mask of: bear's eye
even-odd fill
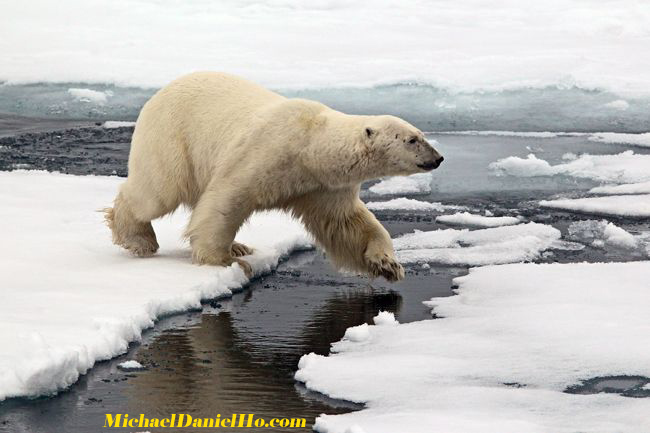
[[[415,144],[417,140],[417,138],[416,137],[412,137],[408,142],[410,144]]]

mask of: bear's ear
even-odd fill
[[[369,127],[366,127],[365,130],[366,137],[369,138],[373,137],[376,133],[377,132],[373,129]]]

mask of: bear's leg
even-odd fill
[[[114,207],[105,210],[105,218],[109,227],[112,232],[113,243],[126,249],[135,255],[141,257],[148,257],[154,254],[158,250],[159,246],[157,242],[156,236],[150,221],[164,214],[163,210],[155,208],[154,215],[139,215],[135,212],[141,213],[148,210],[144,205],[148,200],[134,200],[128,196],[128,187],[126,183],[118,194],[114,202]],[[131,207],[130,203],[138,203],[139,209],[135,209]]]
[[[381,276],[392,282],[404,279],[404,270],[395,257],[390,235],[358,197],[358,189],[351,188],[347,190],[328,191],[311,194],[295,202],[292,207],[295,214],[300,217],[306,227],[323,247],[337,266],[366,273],[373,277]]]
[[[252,252],[249,248],[234,241],[235,236],[240,227],[251,213],[247,205],[248,201],[239,194],[236,188],[227,185],[215,186],[216,182],[212,182],[208,188],[201,196],[193,212],[186,234],[191,242],[193,261],[200,264],[224,266],[229,266],[233,263],[238,263],[248,277],[252,277],[252,269],[248,262],[235,257]]]

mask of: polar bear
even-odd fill
[[[179,78],[157,92],[143,107],[136,123],[129,156],[127,181],[121,186],[112,208],[106,209],[106,220],[112,232],[113,242],[141,257],[153,255],[159,248],[151,222],[184,204],[193,211],[185,234],[191,245],[193,261],[199,264],[228,266],[237,262],[249,277],[252,273],[251,266],[241,257],[253,252],[250,248],[233,240],[240,227],[254,211],[277,208],[287,210],[302,221],[336,266],[393,281],[402,279],[405,272],[396,259],[389,234],[359,198],[360,183],[385,176],[406,175],[437,169],[443,158],[418,129],[397,117],[349,115],[334,110],[320,103],[302,99],[289,99],[248,81],[225,73],[199,72]]]

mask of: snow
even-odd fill
[[[365,203],[369,210],[409,210],[416,211],[420,210],[443,211],[450,209],[457,209],[461,206],[451,205],[444,205],[438,202],[428,202],[401,197],[402,198],[397,198],[386,201],[378,202],[371,202]]]
[[[368,85],[389,81],[429,82],[460,90],[558,87],[602,88],[623,93],[646,92],[650,85],[650,60],[641,53],[647,52],[647,24],[650,7],[645,2],[621,1],[613,11],[609,3],[596,0],[568,4],[561,0],[523,4],[515,0],[484,3],[475,1],[468,2],[374,1],[347,2],[336,0],[309,2],[298,0],[228,0],[212,4],[199,1],[176,2],[112,0],[89,3],[79,0],[56,2],[37,0],[26,2],[9,2],[3,9],[3,24],[0,28],[0,36],[3,65],[0,79],[12,82],[115,82],[126,85],[159,86],[192,69],[227,70],[273,86],[327,86],[335,83]]]
[[[620,183],[634,183],[650,181],[650,155],[636,154],[630,150],[618,154],[610,155],[596,155],[584,154],[556,165],[551,165],[547,161],[538,158],[533,154],[529,154],[526,159],[513,156],[504,158],[490,164],[489,168],[497,175],[509,175],[523,177],[548,176],[561,175],[590,179],[598,181]]]
[[[447,224],[466,225],[484,227],[493,227],[513,225],[519,224],[521,220],[515,217],[510,217],[506,216],[502,217],[485,216],[473,214],[466,212],[462,212],[449,215],[438,216],[435,221]]]
[[[592,134],[589,138],[589,140],[606,143],[623,144],[629,144],[644,147],[650,147],[650,132],[642,133],[638,134],[626,133],[603,132]]]
[[[400,324],[395,318],[394,313],[387,311],[380,311],[373,319],[374,324],[378,326],[392,326]]]
[[[645,194],[650,193],[650,181],[648,182],[644,182],[631,184],[613,185],[607,185],[593,188],[588,192],[595,194],[606,194],[610,195],[627,194]]]
[[[119,363],[118,367],[125,370],[129,370],[142,369],[144,368],[142,364],[135,360],[129,360]]]
[[[112,244],[101,213],[96,211],[112,203],[117,187],[125,180],[116,177],[72,176],[54,173],[15,171],[0,173],[0,220],[4,226],[0,256],[0,273],[3,277],[0,310],[0,401],[9,397],[46,395],[70,386],[97,361],[109,359],[125,352],[129,343],[140,338],[142,330],[152,326],[161,315],[199,307],[202,299],[226,296],[248,282],[243,272],[236,264],[228,268],[192,265],[188,248],[180,239],[188,216],[182,211],[153,222],[161,248],[156,256],[146,259],[135,258]],[[282,212],[255,214],[249,223],[242,228],[237,238],[255,248],[255,254],[247,258],[257,275],[271,271],[280,258],[296,248],[308,247],[310,241],[302,226]]]
[[[541,253],[550,248],[561,236],[560,231],[549,225],[532,223],[470,231],[466,229],[460,230],[450,229],[430,231],[417,231],[392,240],[398,259],[404,263],[438,263],[450,265],[467,265],[474,266],[509,263],[533,260],[539,258]]]
[[[573,199],[542,200],[538,204],[543,207],[572,211],[589,214],[617,216],[640,217],[650,217],[650,194],[644,194],[640,195],[616,195],[601,197],[592,197]]]
[[[589,242],[598,244],[600,242],[616,247],[622,248],[635,249],[640,245],[635,236],[628,232],[624,229],[612,223],[605,220],[586,220],[584,221],[578,221],[571,223],[568,229],[569,236],[574,239],[584,242]]]
[[[562,392],[568,387],[594,377],[623,374],[650,377],[650,316],[646,313],[650,298],[647,282],[650,278],[650,262],[597,264],[515,264],[471,269],[469,275],[453,280],[458,285],[457,296],[432,299],[428,304],[440,319],[420,321],[396,326],[368,326],[369,338],[360,343],[344,339],[334,344],[330,356],[309,354],[302,357],[295,377],[310,389],[333,397],[367,404],[363,410],[339,415],[321,415],[316,421],[315,430],[328,433],[343,433],[352,426],[374,433],[476,433],[489,432],[512,433],[572,433],[578,431],[586,433],[633,433],[650,430],[650,399],[632,399],[613,394],[576,395]]]
[[[103,92],[90,89],[82,88],[68,88],[68,93],[78,100],[85,102],[90,102],[100,104],[107,102],[108,97],[111,96],[110,92]]]
[[[343,339],[355,342],[361,342],[366,340],[370,337],[369,330],[369,325],[365,323],[358,326],[348,328],[345,333]]]
[[[432,177],[431,173],[421,173],[408,176],[398,176],[385,179],[374,185],[369,188],[370,192],[381,195],[412,194],[426,194],[431,192],[431,185]]]
[[[124,127],[133,127],[135,126],[135,122],[127,121],[107,121],[102,124],[103,128],[110,129]]]

